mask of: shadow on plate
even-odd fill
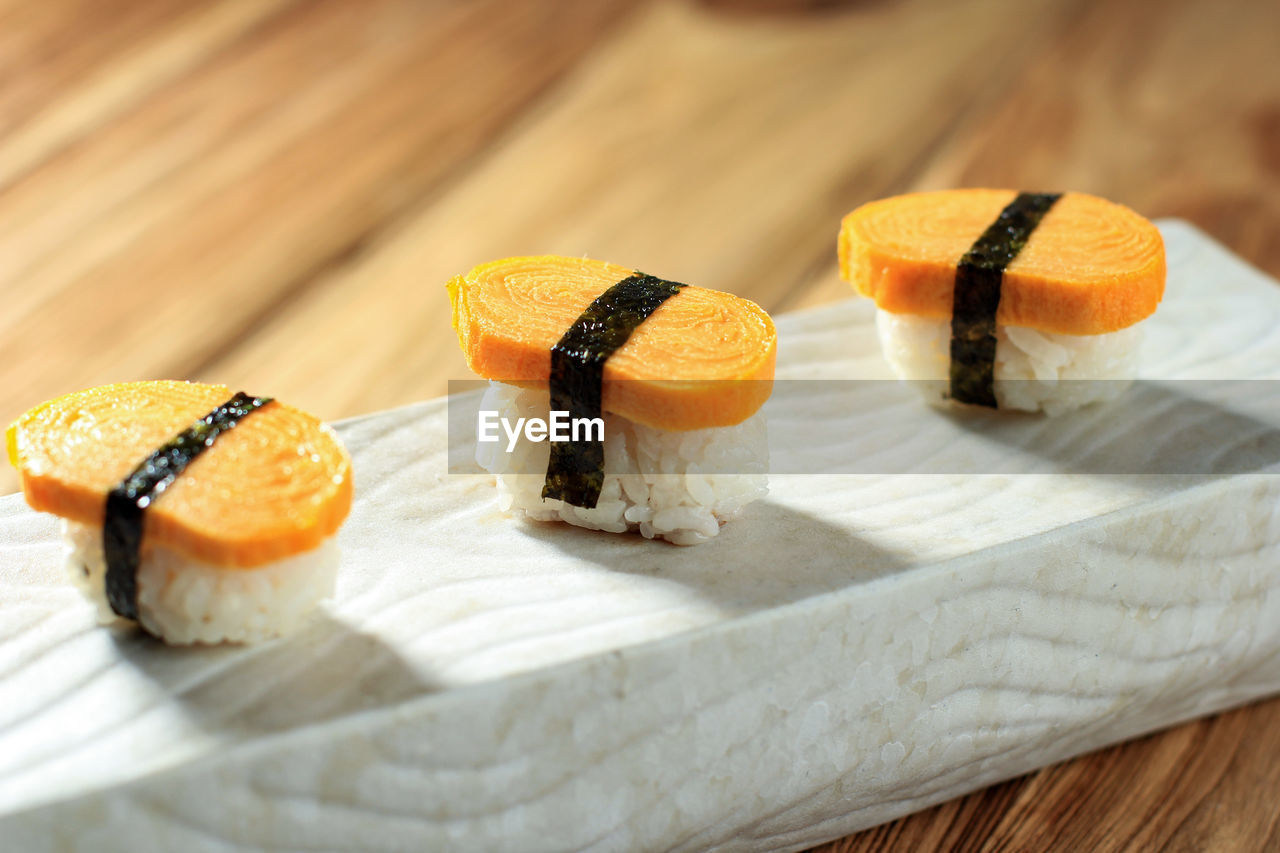
[[[1030,471],[1147,479],[1157,477],[1175,483],[1184,478],[1200,480],[1275,471],[1280,463],[1280,383],[1268,380],[1211,381],[1185,380],[1160,382],[1138,381],[1116,400],[1052,417],[966,408],[941,411],[945,419],[982,445],[993,466],[1000,457],[1016,456],[1035,461],[1027,467]]]
[[[906,562],[850,531],[811,514],[765,499],[749,505],[740,517],[722,527],[717,538],[696,546],[678,546],[657,540],[647,540],[637,534],[613,534],[587,530],[559,522],[519,521],[526,536],[550,544],[573,558],[615,572],[656,576],[689,589],[727,613],[742,614],[793,603],[816,595],[873,581],[903,568]]]
[[[121,658],[142,674],[154,680],[203,729],[245,738],[312,725],[363,711],[388,706],[441,689],[439,683],[379,639],[354,629],[322,609],[296,635],[251,646],[228,645],[184,647],[168,646],[133,627],[122,626],[110,628]]]

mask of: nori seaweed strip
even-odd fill
[[[568,411],[570,419],[602,417],[602,378],[605,362],[649,315],[686,285],[637,272],[614,285],[594,301],[565,333],[551,351],[550,387],[550,411]],[[604,454],[603,441],[551,442],[549,462],[541,495],[543,499],[558,499],[579,507],[593,508],[597,505],[604,478]]]
[[[1020,193],[975,242],[958,263],[956,271],[951,328],[950,359],[950,396],[960,402],[997,408],[993,379],[996,348],[996,315],[1000,299],[1004,270],[1017,256],[1044,215],[1062,194]]]
[[[107,567],[105,579],[106,596],[113,612],[125,618],[137,620],[137,579],[145,509],[167,489],[195,457],[212,445],[222,433],[236,426],[244,417],[272,400],[268,397],[251,397],[240,391],[228,401],[212,411],[150,455],[124,480],[108,493],[103,529],[104,555]]]

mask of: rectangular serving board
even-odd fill
[[[339,424],[356,463],[356,504],[340,538],[344,558],[336,596],[299,636],[254,647],[168,648],[126,627],[96,627],[90,607],[64,579],[55,520],[29,511],[17,495],[0,499],[0,835],[5,849],[31,851],[792,850],[876,824],[1053,762],[1280,690],[1280,481],[1265,464],[1160,476],[1071,465],[1152,429],[1141,388],[1072,422],[1016,415],[985,432],[971,421],[922,405],[911,390],[891,381],[857,384],[854,404],[835,407],[821,394],[768,409],[775,468],[770,494],[708,544],[690,548],[503,517],[488,477],[448,474],[447,400],[438,400]],[[1144,375],[1153,380],[1273,379],[1280,375],[1280,288],[1184,222],[1164,221],[1170,285],[1144,343]],[[854,300],[779,319],[779,379],[886,379],[868,301]],[[1228,431],[1235,443],[1265,450],[1276,431],[1247,405],[1267,383],[1224,384],[1249,391],[1195,405],[1189,428],[1163,433],[1195,450],[1229,422],[1262,426]],[[969,448],[992,459],[992,473],[936,473],[929,448]],[[875,473],[817,475],[824,453],[874,461]],[[1044,459],[1031,439],[1071,427],[1064,443]]]

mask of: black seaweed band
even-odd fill
[[[975,242],[958,263],[956,271],[951,328],[950,359],[950,396],[957,401],[996,408],[997,404],[994,391],[994,369],[996,350],[996,319],[1004,271],[1024,247],[1045,214],[1062,194],[1020,193]]]
[[[551,350],[550,389],[550,411],[567,411],[572,419],[602,417],[602,377],[605,362],[656,309],[685,286],[638,272],[610,287],[585,310]],[[551,442],[547,471],[541,495],[543,499],[558,499],[576,506],[593,509],[598,501],[604,478],[604,443],[598,439],[563,442]]]
[[[128,619],[137,620],[137,580],[145,510],[182,472],[192,460],[212,445],[221,434],[234,427],[246,416],[272,400],[266,397],[251,397],[240,391],[228,401],[212,411],[153,453],[123,481],[108,493],[103,529],[103,546],[106,565],[105,588],[107,599],[114,613]]]

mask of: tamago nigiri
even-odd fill
[[[499,442],[479,445],[477,459],[497,477],[501,506],[539,520],[556,520],[612,532],[634,531],[680,544],[695,544],[716,537],[722,524],[767,491],[767,438],[760,408],[770,395],[776,355],[776,332],[770,317],[754,303],[731,294],[672,282],[609,263],[581,258],[538,256],[506,259],[483,264],[449,282],[454,326],[471,369],[493,382],[480,408],[508,419],[547,418],[554,412],[566,412],[579,422],[602,422],[600,432],[562,441],[521,439],[509,451]]]
[[[961,189],[896,196],[862,205],[843,219],[838,245],[841,274],[858,292],[875,300],[880,344],[895,372],[938,397],[981,406],[1057,412],[1116,397],[1136,374],[1142,321],[1155,311],[1163,295],[1166,268],[1162,236],[1152,223],[1122,205],[1082,193],[1034,193],[987,189]]]
[[[332,593],[338,561],[333,536],[352,506],[351,460],[333,430],[311,415],[272,399],[232,393],[227,387],[174,381],[145,381],[104,386],[63,396],[29,410],[7,430],[8,458],[19,471],[25,499],[35,509],[60,515],[69,545],[67,563],[72,580],[97,604],[103,622],[119,617],[136,621],[147,631],[171,643],[253,642],[295,630],[318,601]]]

